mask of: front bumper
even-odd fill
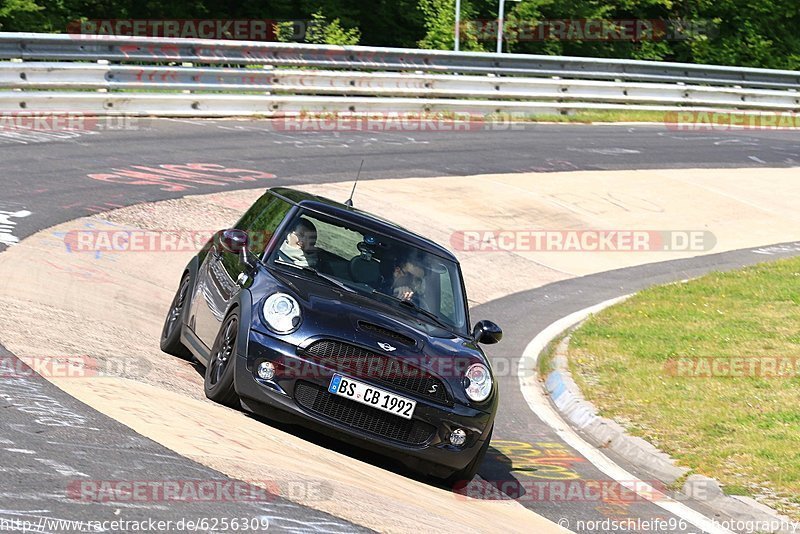
[[[348,374],[326,365],[324,361],[305,356],[293,345],[251,329],[245,355],[240,354],[236,359],[235,376],[236,389],[246,409],[267,417],[276,417],[275,408],[295,416],[295,421],[361,447],[394,457],[410,467],[441,477],[445,477],[469,464],[478,452],[487,436],[493,421],[493,411],[483,411],[457,403],[441,404],[380,383],[374,383],[378,387],[414,399],[417,403],[413,417],[410,421],[329,393],[327,389],[333,373]],[[278,371],[271,381],[260,380],[254,372],[261,361],[272,361]],[[456,447],[449,443],[450,434],[456,427],[466,431],[467,438],[464,446]],[[371,380],[356,376],[363,383]]]

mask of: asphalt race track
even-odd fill
[[[14,235],[21,238],[57,223],[131,204],[223,190],[227,186],[184,182],[171,185],[147,184],[135,186],[120,180],[113,182],[87,179],[88,174],[110,173],[110,169],[145,172],[137,167],[206,163],[265,172],[277,176],[268,182],[230,183],[228,189],[320,182],[338,182],[354,178],[362,158],[365,162],[362,179],[472,175],[498,173],[664,168],[791,167],[800,164],[800,141],[795,133],[784,131],[679,132],[666,130],[663,126],[524,125],[524,130],[445,132],[283,132],[266,122],[159,120],[140,119],[139,130],[37,133],[21,138],[0,131],[3,195],[0,210],[27,209],[33,215],[16,219]]]
[[[125,426],[85,406],[39,376],[10,377],[0,371],[0,403],[3,433],[0,439],[0,471],[3,481],[0,520],[28,521],[39,528],[38,532],[57,532],[73,531],[68,526],[72,520],[114,521],[121,506],[126,508],[125,520],[144,521],[154,517],[177,524],[181,520],[211,518],[251,518],[280,531],[307,532],[311,531],[340,532],[365,531],[360,527],[320,512],[303,507],[273,495],[249,490],[245,484],[239,490],[253,495],[253,502],[237,500],[210,502],[173,501],[148,505],[143,503],[99,502],[83,498],[84,492],[96,492],[95,486],[84,488],[75,482],[84,477],[91,481],[129,481],[186,480],[218,481],[219,487],[238,483],[140,436]],[[7,365],[10,354],[0,347],[0,355]],[[65,476],[72,479],[65,494],[62,488]]]
[[[266,121],[141,120],[136,130],[14,134],[0,131],[0,184],[0,249],[54,224],[132,204],[235,189],[343,181],[353,178],[362,158],[365,162],[362,180],[495,173],[671,168],[795,167],[800,163],[800,137],[789,131],[678,132],[659,126],[516,125],[514,130],[441,132],[287,132]],[[55,476],[83,473],[96,480],[145,480],[149,477],[221,479],[225,476],[170,451],[85,406],[36,376],[11,379],[0,371],[0,470],[3,481],[0,518],[114,518],[114,504],[81,502],[53,491]],[[507,335],[499,348],[489,347],[488,355],[521,354],[528,342],[550,323],[581,308],[652,285],[799,253],[790,247],[769,257],[745,250],[635,267],[559,282],[490,302],[471,310],[472,319],[489,317],[502,325]],[[526,481],[606,480],[606,476],[565,444],[531,412],[522,397],[516,376],[500,381],[503,394],[493,440],[504,445],[491,448],[479,475],[485,480],[517,480],[523,488]],[[267,518],[279,530],[355,531],[360,527],[276,497],[264,502],[141,506],[135,513],[162,518],[242,516]],[[613,511],[585,502],[558,502],[528,494],[509,496],[550,520],[603,520],[617,513],[629,517],[671,519],[671,514],[649,502],[628,503]],[[698,531],[692,524],[685,528],[647,529],[651,532]],[[621,466],[637,474],[625,459],[608,455]],[[687,501],[687,505],[709,515],[702,503]],[[525,463],[543,455],[558,461]],[[202,171],[206,178],[191,178],[191,171]],[[12,356],[0,352],[7,363]]]

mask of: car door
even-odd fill
[[[251,270],[242,262],[239,254],[228,250],[222,245],[222,231],[214,236],[208,253],[200,268],[191,310],[195,334],[208,348],[212,346],[230,305],[236,298],[241,288],[237,280],[241,274],[250,274]],[[234,228],[248,232],[248,250],[253,259],[261,257],[275,231],[292,207],[289,203],[267,192],[250,208],[236,224]]]

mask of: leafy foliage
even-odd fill
[[[419,9],[424,14],[425,36],[417,43],[421,48],[432,49],[453,50],[455,40],[455,0],[419,0]],[[474,33],[467,31],[460,31],[460,50],[475,51],[481,51],[485,50]],[[461,26],[463,30],[468,25],[463,23],[474,18],[475,10],[469,2],[461,1]]]
[[[556,54],[601,57],[663,60],[793,69],[800,67],[800,2],[793,0],[506,0],[505,51],[516,53]],[[453,49],[456,0],[254,0],[244,3],[232,3],[227,0],[0,0],[0,31],[65,32],[69,23],[83,19],[237,19],[256,18],[277,21],[283,39],[289,39],[287,21],[300,21],[311,29],[303,35],[305,42]],[[495,50],[498,0],[462,0],[460,48],[464,50]],[[633,21],[666,25],[666,32],[655,37],[595,39],[569,29],[571,23],[584,28],[587,21],[605,21],[606,26]],[[538,26],[565,25],[569,30],[541,35],[534,34]]]
[[[37,15],[44,8],[36,4],[35,0],[0,0],[0,30],[7,31],[22,31],[36,24]]]
[[[321,9],[313,14],[311,19],[307,24],[305,29],[304,42],[316,44],[343,45],[354,45],[358,44],[361,34],[359,28],[346,29],[342,27],[340,19],[336,18],[332,21],[328,22]],[[275,32],[279,41],[291,41],[294,34],[294,27],[292,22],[280,22],[275,25]]]

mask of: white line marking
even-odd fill
[[[194,121],[186,119],[164,118],[159,119],[161,120],[173,122],[185,123],[195,125],[205,126],[207,123],[203,121]]]
[[[0,211],[0,243],[8,245],[18,244],[19,238],[13,235],[12,232],[17,223],[18,222],[10,220],[13,218],[22,218],[30,216],[33,213],[24,209],[13,212],[7,211]]]
[[[36,454],[36,451],[27,449],[11,448],[5,448],[6,451],[15,453],[26,454]]]
[[[618,155],[635,154],[642,153],[638,150],[621,148],[616,147],[600,148],[584,148],[568,147],[567,150],[569,151],[589,153],[601,155],[607,155],[614,156]]]
[[[711,534],[734,534],[688,506],[668,497],[619,466],[582,438],[565,422],[552,406],[542,390],[536,373],[538,357],[550,341],[563,331],[579,322],[591,314],[596,313],[631,296],[625,295],[578,311],[556,321],[540,332],[526,347],[520,360],[518,372],[521,391],[530,409],[546,424],[552,428],[561,439],[581,454],[597,468],[625,488],[700,529]]]
[[[748,158],[754,161],[762,164],[766,164],[767,162],[755,156],[748,156]]]

